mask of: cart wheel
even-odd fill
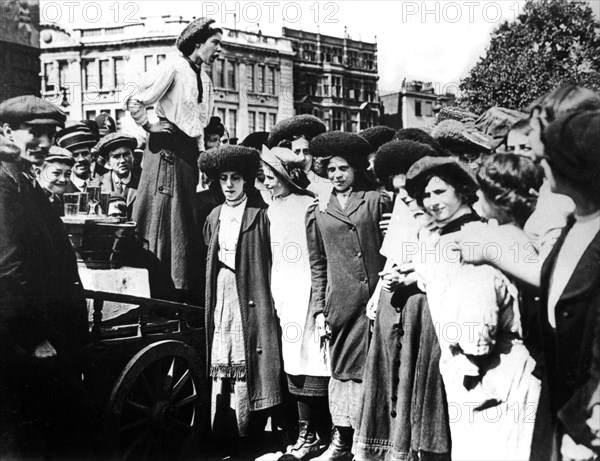
[[[129,362],[120,375],[112,390],[105,412],[106,431],[108,435],[113,457],[125,460],[132,459],[177,459],[183,457],[198,444],[206,421],[210,398],[207,394],[203,363],[193,348],[179,341],[167,340],[149,345],[136,354]]]

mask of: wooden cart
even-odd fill
[[[185,458],[199,447],[207,432],[210,410],[210,396],[208,392],[205,361],[204,308],[155,299],[103,292],[86,290],[86,298],[93,300],[92,343],[83,350],[81,360],[85,385],[103,414],[103,443],[111,459],[170,459]],[[102,323],[102,308],[107,301],[139,305],[139,307],[121,319]]]

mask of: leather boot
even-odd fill
[[[301,420],[299,423],[299,433],[298,438],[295,444],[287,447],[286,453],[280,457],[278,461],[290,461],[310,459],[320,453],[323,449],[321,441],[310,422]]]
[[[350,427],[334,426],[331,443],[325,452],[312,461],[350,461],[354,458],[351,452],[353,435],[354,430]]]

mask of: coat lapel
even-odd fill
[[[597,284],[600,273],[600,232],[598,232],[583,254],[557,303],[557,306],[563,302],[586,293]]]
[[[352,223],[346,213],[342,209],[338,200],[334,193],[332,191],[328,205],[326,209],[327,214],[348,224],[352,224]]]
[[[358,208],[366,201],[364,200],[365,192],[363,191],[358,191],[356,192],[352,192],[349,197],[344,212],[349,217],[358,210]]]

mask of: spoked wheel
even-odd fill
[[[166,459],[172,460],[186,457],[188,451],[192,449],[198,444],[205,424],[210,398],[207,394],[202,361],[196,352],[190,346],[178,341],[167,340],[148,345],[132,358],[120,375],[113,389],[105,411],[106,430],[110,441],[113,458],[129,460],[155,459],[159,460]]]

